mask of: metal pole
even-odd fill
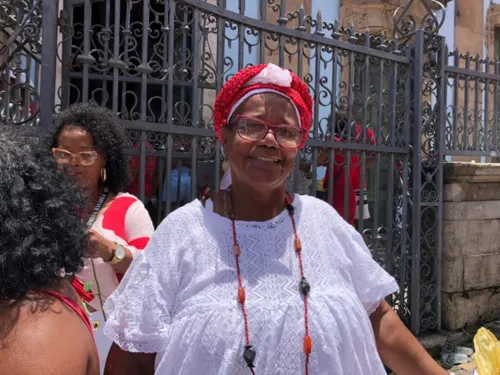
[[[42,31],[43,43],[41,56],[42,66],[42,72],[40,90],[40,135],[42,136],[48,133],[52,125],[56,91],[55,89],[56,75],[57,33],[57,19],[58,1],[44,1],[42,5]]]
[[[421,168],[422,146],[422,131],[421,127],[422,123],[423,95],[421,91],[423,82],[423,55],[424,33],[423,29],[416,31],[416,40],[414,48],[414,65],[413,69],[414,95],[413,125],[412,144],[413,148],[412,163],[412,185],[413,191],[412,198],[413,202],[412,217],[412,250],[411,273],[411,328],[414,334],[418,336],[420,329],[420,260],[421,216]]]
[[[438,197],[437,213],[435,217],[437,221],[436,258],[436,264],[437,274],[436,278],[437,300],[436,308],[437,322],[437,329],[440,330],[442,321],[441,313],[442,309],[442,259],[443,207],[443,190],[444,186],[443,179],[443,167],[444,149],[446,129],[446,107],[447,101],[446,97],[447,89],[447,79],[445,75],[445,66],[447,59],[446,41],[444,37],[441,37],[439,61],[440,71],[440,80],[437,105],[439,105],[438,117],[438,129],[437,133],[439,152],[437,156],[437,168],[436,177]],[[438,99],[443,97],[443,101]],[[485,90],[488,91],[488,85]]]

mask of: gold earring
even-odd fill
[[[102,168],[101,171],[101,176],[100,174],[101,180],[102,181],[100,182],[105,183],[107,178],[106,172],[106,169],[104,168]]]

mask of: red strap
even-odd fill
[[[74,277],[71,283],[74,288],[79,296],[81,298],[87,303],[91,301],[95,298],[95,296],[91,291],[87,292],[84,289],[84,284],[76,277]]]
[[[73,300],[59,293],[49,290],[39,290],[43,293],[49,295],[58,299],[63,303],[69,307],[81,318],[91,334],[92,338],[94,336],[93,329],[88,316],[84,310]]]
[[[139,237],[141,238],[137,238],[129,242],[128,245],[135,247],[138,250],[143,250],[147,245],[149,241],[149,237]]]

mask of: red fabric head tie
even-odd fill
[[[249,97],[255,94],[263,92],[273,92],[284,96],[290,99],[296,110],[299,120],[301,129],[304,129],[304,136],[299,148],[300,149],[305,145],[312,123],[312,99],[306,84],[296,75],[292,72],[281,68],[273,64],[262,64],[243,69],[238,72],[225,84],[217,96],[214,105],[214,124],[217,137],[221,140],[221,129],[227,125],[228,121],[235,110],[240,105]]]

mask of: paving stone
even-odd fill
[[[456,375],[472,375],[476,366],[475,365],[473,362],[471,363],[467,363],[459,365],[456,366],[451,369],[451,371],[455,372]]]

